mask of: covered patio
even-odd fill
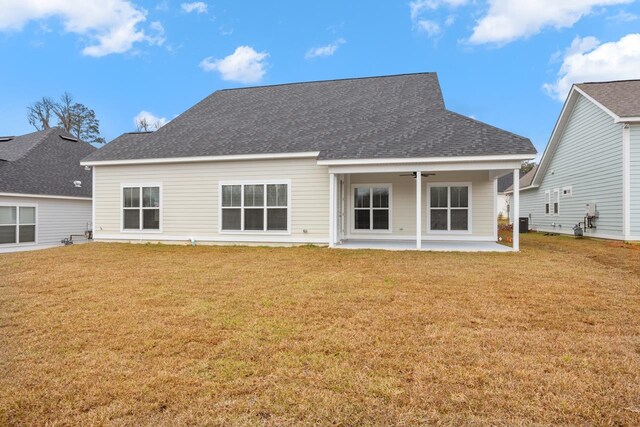
[[[346,249],[420,250],[429,251],[491,252],[519,251],[519,233],[518,220],[513,223],[513,246],[508,246],[498,243],[497,179],[508,173],[514,174],[513,214],[517,217],[519,209],[519,172],[523,155],[448,159],[444,158],[404,161],[400,159],[390,159],[388,164],[370,164],[349,160],[326,161],[330,177],[330,247]]]

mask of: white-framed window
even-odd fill
[[[472,188],[471,183],[429,183],[427,186],[428,193],[427,195],[428,209],[427,213],[429,230],[434,233],[471,233],[471,228]]]
[[[220,183],[219,210],[219,226],[220,232],[274,233],[285,234],[290,234],[290,181],[275,180],[262,182],[226,182]]]
[[[37,243],[37,209],[36,205],[30,205],[16,204],[14,205],[0,205],[0,245],[7,244]]]
[[[572,195],[572,186],[566,186],[562,188],[562,196],[565,197],[571,197]]]
[[[161,185],[157,184],[150,184],[134,185],[124,184],[122,188],[122,231],[160,231],[162,214],[161,209]]]
[[[545,215],[549,215],[553,216],[555,215],[559,215],[560,201],[560,193],[561,193],[560,189],[556,188],[557,189],[549,190],[545,191]]]
[[[352,228],[354,232],[390,232],[392,228],[391,223],[392,184],[352,184],[353,214]]]

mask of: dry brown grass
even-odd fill
[[[599,425],[640,425],[640,247],[594,240],[526,235],[522,254],[467,254],[331,250],[320,248],[185,247],[154,245],[95,244],[0,256],[0,425],[202,425],[381,425],[398,424],[535,425],[558,424]]]

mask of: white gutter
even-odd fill
[[[22,197],[39,198],[58,199],[81,200],[85,200],[90,201],[93,199],[90,197],[79,197],[71,196],[49,195],[32,194],[14,193],[0,193],[0,196],[7,197]]]
[[[481,156],[437,157],[393,158],[359,159],[318,160],[318,165],[336,166],[341,165],[367,165],[390,164],[441,163],[476,162],[531,160],[536,158],[536,154],[517,154],[515,155],[501,155]]]
[[[235,155],[213,156],[182,157],[168,158],[136,159],[119,160],[85,161],[79,163],[83,166],[104,166],[127,165],[161,164],[170,163],[183,163],[206,162],[240,161],[245,160],[264,160],[283,159],[306,158],[317,158],[320,152],[300,152],[296,153],[284,153],[262,154],[249,154]]]

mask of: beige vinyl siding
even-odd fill
[[[595,202],[600,215],[596,222],[597,228],[585,231],[587,235],[616,238],[622,238],[623,183],[622,176],[622,125],[614,123],[613,118],[581,95],[580,96],[561,136],[555,152],[539,188],[521,192],[521,200],[520,213],[521,217],[530,216],[530,225],[538,230],[573,234],[572,226],[584,220],[585,204]],[[559,215],[545,215],[545,191],[561,190],[567,186],[572,186],[572,197],[560,196]]]
[[[68,238],[72,234],[82,234],[90,228],[91,220],[91,200],[55,199],[51,198],[29,197],[13,197],[0,196],[0,204],[13,204],[36,205],[37,226],[36,224],[37,242],[38,245],[53,245],[60,244],[61,239]],[[1,248],[9,245],[0,245]],[[20,246],[27,245],[22,243]]]
[[[192,237],[198,240],[260,242],[266,241],[300,243],[324,243],[328,242],[329,218],[329,175],[326,167],[317,165],[315,159],[183,163],[148,165],[102,166],[95,167],[95,185],[94,192],[96,216],[96,239],[117,240],[186,241]],[[291,180],[291,204],[289,212],[291,216],[291,235],[259,235],[251,232],[219,233],[219,182],[224,181],[253,181]],[[161,184],[162,233],[150,231],[138,232],[121,232],[121,187],[125,184]]]
[[[640,240],[640,125],[632,125],[630,131],[630,216],[631,236],[633,240]]]
[[[400,176],[407,173],[400,173],[360,174],[351,174],[347,200],[346,231],[354,238],[375,238],[386,234],[382,232],[352,232],[353,210],[353,195],[351,191],[352,184],[392,184],[392,233],[385,233],[414,239],[416,231],[416,198],[415,179],[411,176]],[[422,180],[422,232],[424,236],[431,236],[428,225],[427,212],[428,203],[427,196],[427,183],[444,182],[442,183],[471,182],[471,197],[472,233],[457,236],[468,236],[488,238],[494,236],[494,209],[495,201],[493,191],[493,182],[489,178],[489,172],[441,172]],[[446,235],[438,234],[437,236],[443,237]]]

